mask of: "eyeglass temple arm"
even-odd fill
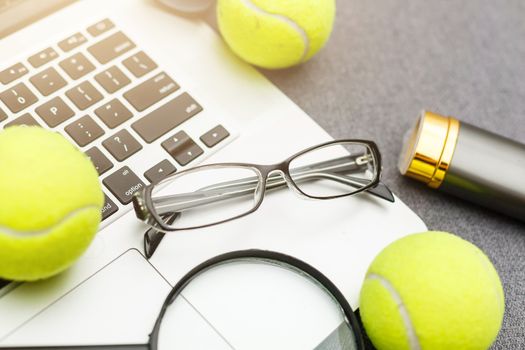
[[[9,346],[5,347],[0,345],[0,350],[149,350],[149,344],[128,344],[126,345],[119,344],[115,345],[71,345],[49,346]]]
[[[234,190],[231,186],[228,187],[229,191],[225,193],[224,189],[211,189],[197,192],[194,194],[183,194],[161,197],[156,199],[154,204],[159,215],[169,213],[178,212],[200,206],[220,201],[247,195],[253,195],[257,182],[249,188],[245,185]],[[332,180],[356,187],[356,185],[363,185],[364,180],[353,177],[329,174],[323,173],[318,174],[309,174],[301,176],[297,181],[323,178]],[[374,190],[369,192],[378,197],[393,202],[394,198],[390,191],[385,185],[380,183]],[[285,180],[273,180],[267,182],[266,188],[270,190],[286,186]]]
[[[294,176],[304,174],[311,170],[314,172],[324,171],[325,172],[330,171],[339,172],[358,169],[362,166],[367,164],[370,159],[370,155],[366,155],[363,153],[354,157],[355,161],[349,162],[349,157],[347,156],[342,157],[331,160],[315,163],[310,165],[297,168],[294,171]],[[375,196],[390,202],[394,202],[395,198],[389,188],[384,183],[380,182],[374,187],[366,189],[366,191]],[[200,190],[219,188],[227,188],[227,185],[237,186],[241,184],[257,184],[257,178],[251,178],[227,182],[215,185]],[[272,174],[267,180],[267,189],[272,189],[272,181],[277,181],[279,186],[285,185],[285,182],[279,174]],[[342,179],[341,183],[353,186],[343,179],[345,176],[340,173],[338,178],[330,178],[336,181]],[[354,181],[361,185],[365,184],[368,181],[353,177]]]
[[[186,194],[181,194],[159,197],[154,200],[157,211],[160,215],[167,213],[180,211],[215,202],[236,197],[253,194],[254,188],[258,183],[258,179],[254,177],[221,183],[203,188],[195,192]],[[367,181],[360,178],[332,173],[328,173],[325,171],[345,171],[358,169],[361,164],[357,164],[355,161],[349,162],[347,156],[336,160],[318,163],[296,169],[294,172],[294,177],[297,182],[314,179],[324,178],[339,182],[354,187],[365,185]],[[381,183],[373,189],[367,189],[370,193],[383,199],[393,202],[394,198],[391,192],[384,184]],[[281,187],[286,185],[286,182],[279,174],[269,176],[265,185],[267,189],[272,189]],[[318,168],[323,165],[325,168]],[[344,159],[344,163],[340,162]]]
[[[159,197],[153,199],[154,203],[158,209],[166,204],[172,207],[170,211],[166,210],[158,213],[161,214],[176,210],[172,205],[179,205],[178,210],[188,209],[196,206],[211,203],[217,200],[227,199],[253,193],[255,188],[259,182],[257,177],[253,176],[231,181],[227,181],[205,187],[193,192]],[[348,163],[348,157],[344,157],[345,164],[340,163],[343,158],[313,164],[309,166],[305,166],[298,168],[294,171],[294,176],[300,176],[304,179],[307,174],[312,175],[308,178],[315,178],[312,173],[319,173],[319,171],[336,170],[348,170],[350,164],[350,169],[354,169],[358,168],[353,161]],[[269,176],[266,183],[266,188],[271,189],[280,187],[286,184],[285,180],[278,174],[274,174]],[[333,168],[335,163],[338,168]],[[207,199],[212,199],[212,201],[207,201]]]

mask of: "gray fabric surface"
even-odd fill
[[[430,229],[450,231],[472,242],[486,252],[498,270],[505,289],[506,309],[503,327],[493,349],[525,349],[525,224],[429,189],[414,181],[401,177],[396,166],[403,136],[423,108],[447,115],[452,115],[470,123],[525,143],[525,2],[521,0],[444,0],[432,1],[410,0],[339,0],[336,25],[330,41],[321,53],[302,66],[280,71],[262,72],[334,137],[370,138],[378,143],[384,157],[384,182],[425,221]]]

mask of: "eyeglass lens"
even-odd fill
[[[196,277],[188,284],[169,307],[163,317],[158,336],[158,349],[318,349],[347,350],[358,349],[356,338],[352,326],[348,321],[342,308],[331,294],[313,278],[288,266],[278,263],[255,259],[241,259],[213,266]],[[214,328],[211,337],[208,327]],[[199,322],[204,328],[195,327]],[[205,331],[208,335],[203,337]]]
[[[164,218],[170,213],[177,212],[181,214],[170,225],[180,229],[201,226],[215,223],[230,219],[248,212],[254,208],[260,196],[260,175],[256,169],[248,167],[227,167],[219,166],[215,167],[197,168],[193,171],[187,172],[170,180],[168,187],[157,194],[153,189],[152,201],[157,215]]]
[[[346,195],[354,193],[373,182],[377,176],[376,161],[370,148],[365,144],[347,142],[349,143],[337,143],[314,149],[298,156],[291,161],[289,167],[290,176],[298,188],[307,196],[322,198],[328,198],[337,196]]]

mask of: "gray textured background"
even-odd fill
[[[424,108],[460,119],[525,143],[525,0],[440,0],[432,1],[410,0],[339,0],[336,23],[332,37],[323,51],[305,65],[281,71],[266,71],[262,72],[334,137],[357,137],[374,139],[379,145],[385,160],[384,182],[425,221],[430,229],[454,232],[477,245],[491,258],[501,276],[506,296],[506,311],[502,330],[493,349],[525,349],[525,224],[429,189],[423,185],[401,177],[395,167],[404,133],[414,122],[420,110]]]

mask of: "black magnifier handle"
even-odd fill
[[[117,344],[113,345],[71,345],[49,346],[10,346],[6,347],[0,346],[0,350],[149,350],[150,348],[149,344]]]

